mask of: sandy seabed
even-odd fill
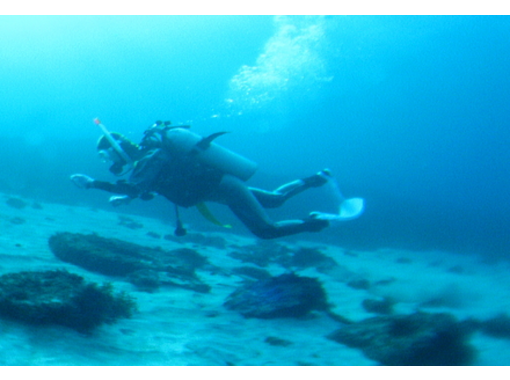
[[[13,272],[64,269],[98,283],[111,282],[116,290],[127,292],[135,298],[138,308],[132,318],[119,320],[113,324],[101,326],[88,335],[60,326],[31,326],[15,320],[0,319],[0,365],[156,365],[167,366],[228,365],[309,365],[330,366],[335,365],[368,366],[379,364],[365,357],[362,351],[344,346],[325,337],[340,327],[340,323],[318,311],[306,318],[261,319],[247,318],[223,306],[224,301],[243,281],[242,277],[228,274],[230,270],[244,264],[229,255],[229,247],[255,244],[258,240],[221,231],[204,235],[221,237],[228,242],[224,249],[197,243],[179,243],[154,236],[172,233],[173,227],[159,220],[102,210],[49,203],[37,204],[25,198],[26,207],[17,208],[7,203],[9,195],[0,195],[0,275]],[[469,318],[488,319],[510,311],[510,262],[486,262],[483,257],[435,251],[419,252],[385,249],[373,251],[355,251],[304,240],[304,236],[302,241],[290,243],[281,238],[277,243],[292,247],[314,247],[340,264],[335,270],[326,273],[310,268],[297,271],[298,275],[317,278],[323,285],[335,313],[357,322],[374,316],[362,306],[363,300],[390,298],[396,301],[394,313],[409,314],[419,310],[434,313],[447,312],[462,320]],[[177,287],[162,287],[154,293],[143,292],[121,279],[101,275],[61,261],[55,257],[48,245],[48,238],[57,232],[90,233],[166,250],[188,247],[207,257],[212,264],[225,270],[221,273],[197,270],[197,275],[212,288],[209,293],[200,293]],[[510,365],[510,339],[498,339],[476,332],[470,339],[477,352],[476,365]],[[347,285],[354,278],[387,285],[360,289]],[[275,276],[285,273],[287,269],[275,264],[263,268]],[[118,222],[129,218],[144,227],[132,229]],[[284,345],[270,344],[272,337],[290,343]]]

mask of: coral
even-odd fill
[[[232,310],[236,310],[244,316],[265,319],[273,318],[292,317],[296,318],[306,316],[311,310],[327,310],[329,306],[327,302],[326,294],[320,283],[317,279],[307,277],[303,277],[293,274],[285,274],[280,276],[262,280],[246,285],[233,292],[225,301],[224,306]]]
[[[472,329],[467,328],[465,324],[458,322],[452,315],[444,313],[434,314],[420,312],[411,315],[381,316],[367,319],[360,322],[345,326],[330,334],[327,338],[354,348],[360,348],[367,357],[377,361],[384,365],[411,365],[415,366],[432,365],[436,366],[453,365],[470,365],[475,358],[475,351],[468,341]]]
[[[124,293],[115,294],[111,284],[100,285],[93,283],[86,283],[82,277],[62,270],[54,271],[30,272],[11,273],[0,276],[0,315],[28,323],[38,325],[58,324],[69,327],[81,332],[88,332],[104,323],[114,323],[117,319],[130,317],[136,308],[134,300]]]
[[[150,248],[116,239],[109,239],[92,234],[88,235],[67,233],[57,233],[49,238],[49,245],[54,254],[63,261],[77,265],[88,270],[112,276],[122,277],[138,286],[143,290],[153,290],[162,285],[173,285],[201,292],[209,292],[209,286],[203,283],[195,273],[195,269],[207,265],[207,259],[202,256],[195,251],[187,248],[166,251],[160,248]]]

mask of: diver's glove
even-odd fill
[[[120,196],[112,196],[109,198],[109,202],[112,206],[116,207],[130,203],[132,199],[128,196],[124,195]]]
[[[94,179],[86,175],[80,174],[75,174],[70,176],[70,180],[78,187],[80,188],[87,189],[91,188],[94,181]]]

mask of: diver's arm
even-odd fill
[[[126,195],[132,199],[137,198],[144,200],[149,200],[154,198],[154,194],[151,192],[152,184],[159,176],[163,165],[167,162],[168,158],[166,154],[160,149],[156,149],[147,152],[143,158],[136,162],[128,181],[124,180],[118,180],[115,184],[101,181],[94,180],[91,187],[114,193]]]
[[[125,195],[133,199],[139,197],[141,192],[136,185],[130,183],[124,180],[119,180],[115,183],[112,183],[104,181],[94,180],[91,185],[91,188],[97,189],[105,191],[112,193]]]
[[[148,152],[145,156],[136,163],[130,176],[129,181],[119,180],[115,183],[96,180],[86,175],[80,174],[73,174],[70,178],[75,185],[86,190],[92,188],[122,195],[118,197],[111,197],[109,202],[115,205],[124,204],[135,198],[139,198],[143,200],[150,200],[154,198],[154,195],[151,191],[151,186],[154,180],[159,176],[162,166],[167,162],[168,158],[166,154],[160,149],[156,149]],[[127,196],[128,198],[122,196]]]
[[[122,180],[120,180],[115,183],[111,183],[109,182],[96,180],[88,176],[81,174],[73,174],[70,178],[74,184],[80,188],[87,189],[98,189],[109,192],[119,194],[125,195],[131,198],[137,198],[141,193],[137,186]]]

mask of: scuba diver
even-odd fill
[[[214,202],[226,205],[253,234],[262,239],[271,239],[306,232],[318,232],[329,226],[331,218],[326,214],[315,212],[303,219],[273,222],[263,209],[279,207],[290,198],[308,189],[323,186],[332,178],[329,170],[325,169],[309,177],[291,182],[271,191],[249,187],[244,183],[256,172],[257,164],[217,144],[213,140],[226,132],[219,132],[205,138],[190,131],[188,126],[170,126],[170,122],[157,122],[145,132],[139,146],[117,132],[110,133],[99,120],[94,121],[104,132],[97,144],[98,153],[102,159],[113,162],[109,170],[118,177],[130,173],[129,180],[119,180],[114,183],[97,180],[83,174],[74,174],[70,178],[77,187],[88,189],[98,189],[117,194],[111,197],[109,201],[114,206],[125,204],[136,198],[147,200],[153,199],[155,195],[161,195],[175,204],[177,220],[176,236],[181,236],[186,234],[179,217],[179,206],[187,208],[195,205],[205,217],[216,224],[220,224],[205,206],[203,202]]]

